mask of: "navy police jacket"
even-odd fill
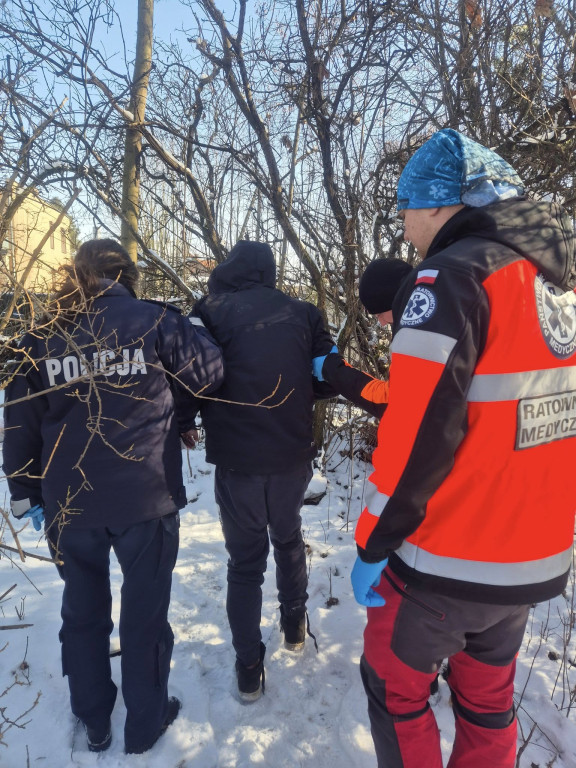
[[[195,325],[169,305],[138,300],[123,286],[108,280],[102,280],[102,293],[93,300],[91,308],[63,330],[53,325],[31,331],[21,341],[19,359],[6,393],[3,469],[8,478],[13,511],[18,518],[35,504],[42,504],[47,524],[68,525],[79,528],[110,527],[117,530],[174,512],[186,504],[181,465],[181,451],[174,396],[180,401],[194,393],[208,393],[220,385],[224,374],[220,348],[201,324]]]
[[[213,270],[208,283],[209,295],[196,304],[195,311],[222,347],[226,370],[225,380],[213,399],[206,399],[201,402],[201,414],[206,433],[206,454],[208,462],[237,471],[268,474],[285,471],[312,459],[317,454],[313,438],[313,406],[315,398],[335,396],[335,391],[328,385],[317,382],[312,375],[312,358],[329,353],[334,344],[323,323],[321,313],[314,305],[288,296],[275,288],[275,266],[272,251],[267,244],[241,240],[231,251],[227,259]]]

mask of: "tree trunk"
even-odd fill
[[[140,128],[144,122],[149,78],[152,64],[153,22],[154,0],[138,0],[138,17],[135,66],[131,90],[130,108],[133,118],[126,131],[123,178],[121,241],[133,261],[137,262],[137,241],[135,235],[138,231],[140,178],[140,158],[142,139]]]

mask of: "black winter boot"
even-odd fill
[[[248,703],[254,702],[261,697],[265,690],[264,656],[265,656],[266,646],[261,641],[260,646],[260,658],[257,664],[251,667],[246,667],[238,658],[235,665],[239,695],[241,700]]]
[[[93,729],[84,724],[86,732],[88,748],[90,752],[100,752],[104,751],[110,747],[112,739],[111,723],[109,720],[105,729]]]
[[[297,652],[303,650],[305,644],[306,630],[306,612],[299,608],[298,613],[287,610],[281,604],[280,609],[281,616],[280,619],[280,628],[284,635],[284,647],[288,650]]]
[[[167,713],[161,728],[155,739],[147,744],[137,748],[124,750],[128,754],[143,754],[153,747],[161,736],[165,733],[168,728],[177,718],[182,706],[181,702],[175,695],[168,698],[168,704]]]

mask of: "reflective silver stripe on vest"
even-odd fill
[[[520,400],[521,398],[557,394],[576,389],[576,366],[571,367],[504,374],[483,374],[474,376],[467,397],[468,402],[496,402]]]
[[[531,561],[508,563],[481,562],[434,555],[405,540],[396,553],[408,566],[420,572],[436,576],[487,585],[511,586],[544,582],[563,575],[571,566],[573,546],[559,554]]]
[[[385,494],[379,492],[375,484],[368,482],[368,489],[365,494],[365,505],[369,513],[377,517],[379,517],[388,503],[390,497]]]
[[[407,328],[401,328],[394,338],[390,346],[391,353],[398,353],[420,358],[426,360],[446,364],[449,356],[456,343],[454,338],[438,333]]]
[[[188,319],[190,323],[190,324],[199,326],[204,327],[206,326],[204,324],[200,317],[194,316],[189,316]]]

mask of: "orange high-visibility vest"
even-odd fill
[[[501,246],[491,250],[484,242],[472,241],[467,249],[460,242],[425,262],[428,279],[419,283],[417,274],[391,347],[390,403],[383,417],[365,507],[357,524],[356,539],[368,559],[378,559],[386,548],[395,550],[390,562],[396,572],[445,592],[492,602],[530,602],[551,597],[563,589],[572,558],[576,496],[570,480],[576,464],[576,298],[573,292],[562,290],[545,278],[536,264]]]

